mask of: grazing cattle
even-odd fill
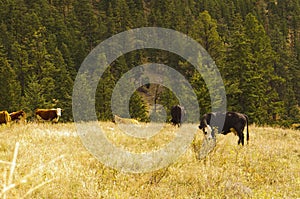
[[[222,113],[216,112],[218,113],[209,113],[204,115],[201,119],[200,123],[199,128],[202,129],[205,134],[209,134],[213,131],[212,127],[216,127],[218,131],[225,135],[231,132],[237,134],[239,138],[238,143],[244,145],[244,135],[243,130],[244,132],[245,125],[247,125],[247,144],[249,140],[248,119],[247,115],[241,113],[233,112]]]
[[[138,124],[140,123],[136,120],[131,118],[123,118],[116,115],[114,115],[113,121],[114,123],[123,124]]]
[[[58,122],[59,118],[61,115],[62,108],[61,110],[61,108],[58,108],[54,109],[36,109],[35,113],[38,120],[43,120],[55,122]]]
[[[0,124],[8,124],[11,120],[11,118],[8,112],[6,111],[0,111]]]
[[[171,110],[171,117],[172,117],[171,121],[175,126],[178,125],[178,127],[182,124],[185,113],[184,107],[183,107],[179,105],[176,105],[172,107]]]
[[[26,113],[22,110],[14,112],[13,112],[9,114],[11,118],[11,121],[19,122],[20,121],[26,121]]]

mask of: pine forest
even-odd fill
[[[300,0],[294,0],[131,0],[0,0],[0,110],[14,111],[22,109],[27,113],[29,120],[34,117],[34,109],[59,107],[63,108],[62,121],[67,122],[73,120],[72,111],[72,97],[73,87],[77,72],[85,58],[96,46],[109,37],[127,30],[144,27],[162,27],[178,31],[187,35],[203,46],[213,59],[218,67],[226,88],[227,110],[241,112],[247,114],[251,123],[262,125],[278,125],[287,127],[300,121]],[[147,63],[161,63],[169,66],[180,72],[189,82],[196,93],[201,113],[211,112],[211,101],[207,86],[201,76],[188,61],[173,53],[155,49],[142,49],[125,54],[114,61],[105,71],[99,82],[96,93],[95,108],[99,120],[112,120],[111,97],[113,90],[121,76],[136,66]],[[151,105],[160,104],[169,116],[170,108],[178,103],[176,96],[168,89],[158,84],[142,85],[133,94],[130,99],[130,109],[131,117],[143,121],[149,121]],[[162,114],[159,106],[152,114]]]

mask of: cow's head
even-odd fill
[[[210,125],[207,125],[203,130],[203,131],[207,138],[213,138],[213,130]]]
[[[213,136],[213,130],[211,126],[206,124],[207,125],[202,125],[200,122],[199,129],[202,129],[204,134],[204,136],[205,134],[207,138],[213,138],[214,134]]]

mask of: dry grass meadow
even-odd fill
[[[76,133],[75,125],[71,123],[64,124],[34,123],[27,124],[13,124],[9,126],[0,126],[0,181],[1,187],[0,198],[127,198],[223,198],[300,198],[300,132],[295,130],[265,127],[250,126],[250,143],[244,147],[236,145],[238,138],[232,134],[224,136],[218,134],[216,147],[205,159],[197,160],[195,150],[200,147],[203,136],[199,130],[194,142],[178,160],[167,168],[153,172],[137,174],[123,173],[105,166],[97,160],[85,149]],[[131,140],[124,136],[114,123],[102,122],[101,126],[106,129],[107,137],[119,145],[123,144],[136,150],[141,147],[145,150],[152,150],[165,144],[173,137],[175,127],[167,125],[160,134],[140,143],[136,140]]]

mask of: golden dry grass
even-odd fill
[[[0,172],[1,198],[147,198],[300,198],[300,132],[294,130],[266,127],[250,126],[250,144],[243,147],[237,145],[237,137],[232,134],[224,136],[218,135],[216,148],[205,159],[200,161],[196,159],[195,148],[200,145],[202,135],[199,130],[195,140],[196,147],[190,146],[186,153],[173,164],[167,168],[153,172],[138,174],[123,173],[105,166],[97,160],[85,149],[76,133],[75,124],[37,124],[33,123],[25,125],[12,124],[11,126],[0,126]],[[173,137],[174,127],[166,125],[159,134],[148,140],[144,139],[140,143],[137,138],[130,139],[122,134],[115,124],[102,122],[101,125],[106,131],[108,138],[117,145],[135,151],[153,150],[169,142]],[[15,154],[16,160],[16,168],[11,164]],[[17,142],[19,146],[15,151]]]

